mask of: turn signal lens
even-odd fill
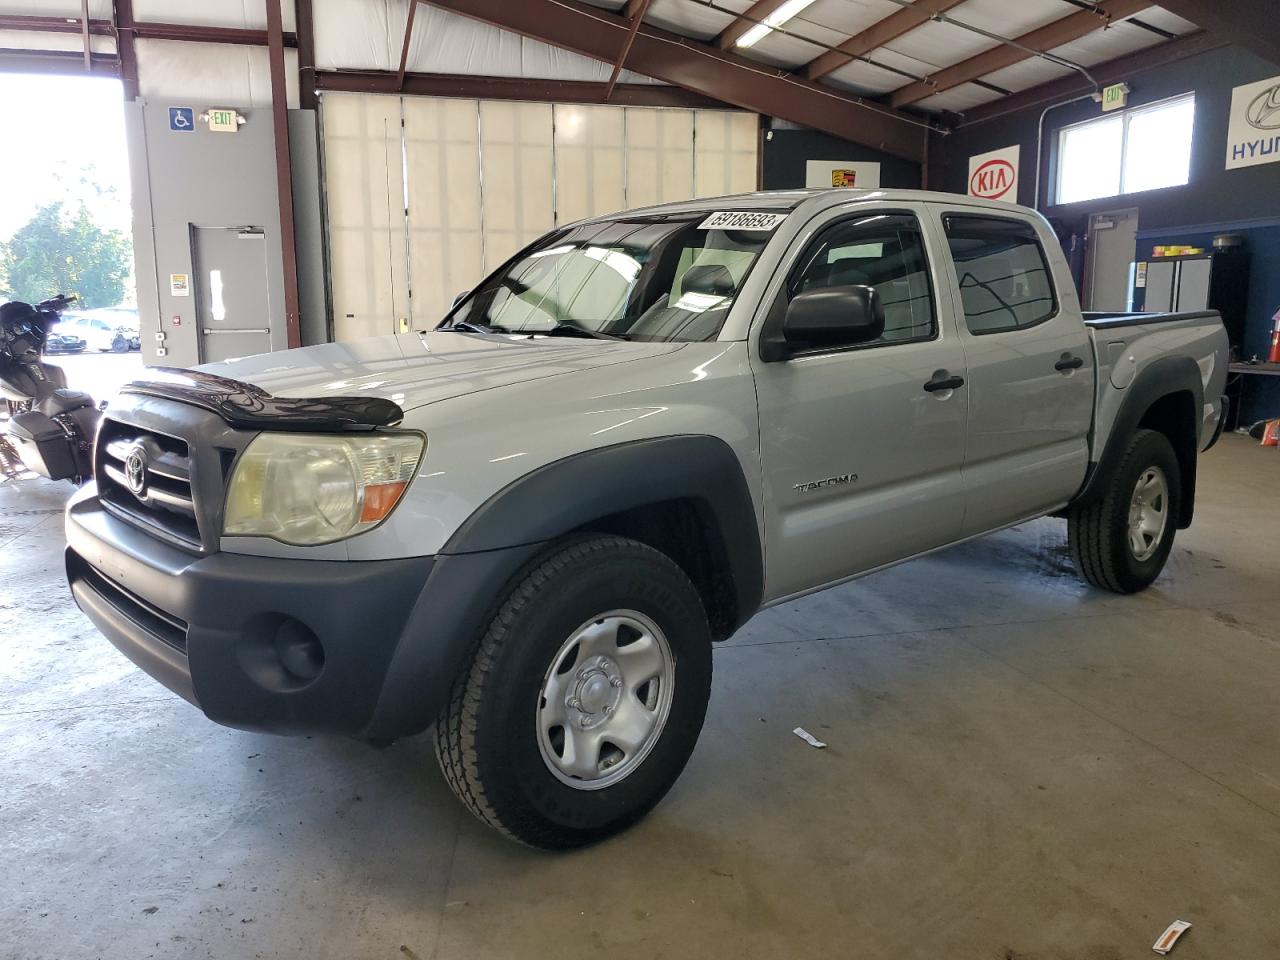
[[[224,516],[224,535],[267,537],[295,545],[318,545],[344,539],[368,529],[385,519],[397,505],[418,467],[425,448],[425,439],[415,434],[316,435],[266,432],[259,434],[240,455],[230,481]]]

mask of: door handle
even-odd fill
[[[1055,363],[1055,370],[1063,372],[1080,368],[1084,365],[1084,361],[1081,357],[1065,354]]]
[[[952,390],[960,387],[965,383],[964,378],[957,375],[942,377],[935,375],[935,379],[933,379],[923,385],[923,389],[928,392],[933,392],[947,390]],[[945,373],[945,371],[941,371],[938,373]]]

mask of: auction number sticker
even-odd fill
[[[786,218],[787,214],[738,211],[714,212],[699,225],[699,229],[725,229],[767,232],[773,230]]]

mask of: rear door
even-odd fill
[[[942,210],[940,224],[951,255],[957,325],[967,361],[968,416],[964,477],[966,496],[964,536],[974,535],[1064,506],[1082,483],[1088,464],[1088,438],[1093,414],[1094,358],[1066,264],[1057,246],[1047,247],[1036,220],[1017,212],[989,214],[984,210]]]
[[[964,388],[928,389],[924,385],[964,376],[964,357],[952,325],[945,250],[928,249],[918,207],[871,212],[865,205],[823,213],[795,244],[795,253],[766,295],[768,329],[779,323],[789,300],[799,293],[834,285],[874,286],[885,305],[886,329],[880,340],[850,348],[811,352],[778,362],[763,363],[754,345],[752,359],[758,399],[765,508],[766,599],[777,600],[946,544],[959,536],[963,503],[961,478],[967,396]]]

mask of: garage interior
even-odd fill
[[[141,957],[793,957],[836,951],[866,956],[1116,959],[1141,955],[1173,919],[1192,921],[1176,957],[1280,956],[1274,894],[1280,884],[1280,662],[1277,455],[1244,429],[1280,414],[1280,365],[1269,359],[1280,320],[1280,165],[1280,119],[1254,115],[1252,140],[1235,143],[1235,115],[1260,96],[1280,118],[1280,34],[1266,0],[592,0],[216,0],[0,0],[0,70],[31,77],[91,75],[119,82],[129,156],[140,358],[74,358],[100,400],[146,366],[182,367],[278,349],[432,329],[460,294],[547,230],[587,217],[667,201],[793,188],[923,189],[1015,201],[1043,212],[1060,238],[1086,310],[1221,310],[1232,346],[1228,432],[1201,460],[1195,526],[1180,532],[1165,574],[1144,594],[1113,597],[1075,580],[1063,520],[1039,519],[762,612],[715,650],[712,700],[703,736],[682,779],[646,820],[617,838],[565,855],[526,850],[489,831],[458,804],[436,767],[429,736],[381,748],[329,737],[282,738],[217,727],[122,658],[77,609],[66,588],[62,515],[71,486],[30,478],[0,484],[0,958]],[[791,733],[799,726],[828,744],[818,751]]]

